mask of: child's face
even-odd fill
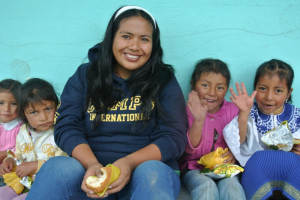
[[[11,92],[6,91],[2,91],[1,93],[0,91],[0,120],[2,123],[6,123],[9,122],[18,117],[17,104],[16,100],[14,96]]]
[[[277,75],[273,75],[272,78],[269,74],[259,78],[255,89],[257,92],[256,97],[256,101],[259,107],[264,113],[269,114],[273,113],[275,111],[281,107],[282,107],[285,101],[290,95],[292,91],[292,88],[289,92],[286,82],[286,80],[280,80],[280,79]]]
[[[202,73],[199,80],[196,83],[194,88],[197,92],[199,96],[200,100],[206,100],[208,108],[208,113],[215,113],[220,110],[221,105],[224,100],[227,90],[227,83],[226,78],[221,75],[222,74],[208,73]]]
[[[142,17],[138,16],[136,17],[132,17],[124,19],[120,22],[119,29],[116,33],[113,43],[113,52],[116,62],[114,67],[116,71],[120,74],[122,78],[127,78],[131,75],[132,71],[137,69],[143,66],[147,62],[151,55],[152,49],[152,36],[153,30],[152,26],[149,21],[148,21]]]
[[[45,131],[49,129],[53,126],[54,122],[54,117],[56,109],[55,104],[53,101],[42,101],[42,103],[41,104],[37,104],[32,107],[32,105],[29,105],[25,110],[25,115],[29,123],[34,129],[36,132],[40,132]]]

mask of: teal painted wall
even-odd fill
[[[189,91],[189,79],[195,63],[200,59],[208,57],[218,58],[228,63],[232,74],[232,87],[236,81],[242,81],[246,84],[248,91],[252,91],[252,84],[256,68],[263,62],[275,58],[281,59],[291,64],[295,72],[293,99],[295,105],[300,107],[300,14],[300,0],[254,0],[250,1],[242,0],[229,0],[225,1],[209,0],[182,1],[172,0],[165,1],[159,0],[150,1],[124,0],[105,1],[101,0],[54,0],[50,1],[32,0],[23,1],[11,0],[0,0],[0,64],[1,68],[0,79],[9,78],[17,79],[23,82],[29,77],[38,77],[46,79],[52,83],[60,95],[67,80],[81,63],[87,62],[86,58],[88,49],[95,44],[101,41],[109,19],[115,10],[122,5],[138,5],[146,8],[154,15],[161,30],[161,39],[164,52],[164,61],[174,66],[176,70],[176,75],[186,98]]]

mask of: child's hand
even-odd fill
[[[16,169],[16,173],[18,177],[22,178],[24,177],[35,173],[37,169],[38,165],[38,161],[34,161],[30,162],[24,162],[17,166]]]
[[[230,92],[232,96],[230,98],[233,103],[239,108],[241,114],[242,113],[249,113],[253,105],[254,99],[256,95],[257,91],[253,91],[253,92],[249,98],[249,96],[245,87],[244,83],[243,82],[241,83],[242,91],[239,85],[240,84],[236,82],[237,94],[234,92],[232,87],[230,87]]]
[[[300,145],[298,144],[299,145],[295,144],[294,145],[292,149],[292,153],[293,152],[298,155],[300,155]]]
[[[236,159],[235,158],[230,150],[228,150],[228,151],[221,155],[221,157],[224,157],[229,156],[229,158],[223,161],[225,162],[223,163],[234,164],[236,163]]]
[[[95,176],[101,177],[102,173],[100,169],[101,167],[102,169],[103,165],[99,163],[94,163],[88,167],[84,177],[81,185],[81,189],[85,192],[86,192],[87,196],[91,198],[104,198],[105,195],[101,197],[99,197],[99,195],[95,193],[91,190],[87,188],[86,183],[86,179],[90,176],[97,175]]]
[[[0,175],[3,176],[4,174],[12,172],[14,165],[14,160],[12,158],[8,158],[10,159],[6,159],[1,165],[0,170]]]
[[[207,113],[208,107],[205,100],[201,101],[200,101],[198,93],[195,91],[191,91],[189,94],[189,98],[187,102],[187,105],[193,116],[195,121],[204,121]]]

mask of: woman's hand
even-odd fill
[[[234,156],[230,150],[228,150],[228,151],[221,155],[221,157],[224,157],[229,156],[229,158],[223,161],[225,162],[223,163],[234,164],[236,163],[236,160]]]
[[[110,185],[108,191],[107,189],[108,194],[110,194],[118,192],[124,188],[124,187],[129,181],[131,177],[132,173],[134,169],[134,164],[132,160],[128,156],[118,160],[113,163],[116,167],[119,167],[121,172],[119,177],[115,182]]]
[[[23,178],[24,177],[35,173],[37,169],[38,165],[38,161],[34,161],[30,162],[24,162],[17,166],[16,169],[16,175],[21,178]]]
[[[300,144],[294,144],[293,149],[292,147],[292,152],[293,152],[298,155],[300,155]]]
[[[200,101],[198,93],[195,91],[191,91],[189,94],[189,98],[187,102],[187,105],[192,114],[194,118],[194,121],[200,122],[204,122],[204,120],[205,120],[208,108],[206,100]]]
[[[4,174],[12,172],[14,165],[14,160],[11,158],[6,159],[1,165],[0,170],[0,175],[3,176]]]
[[[86,185],[86,179],[90,176],[95,175],[99,177],[101,177],[102,173],[100,169],[101,168],[103,167],[102,164],[101,164],[97,162],[97,163],[92,164],[88,167],[82,182],[81,189],[85,192],[86,192],[88,197],[93,198],[105,198],[107,195],[100,196],[92,191],[93,190],[88,189]]]
[[[230,92],[232,96],[230,98],[233,103],[239,108],[241,114],[242,113],[250,113],[250,111],[253,105],[255,96],[256,96],[257,91],[253,91],[253,92],[250,97],[248,94],[246,88],[243,82],[241,83],[242,91],[239,85],[240,84],[236,82],[237,94],[234,92],[232,87],[230,87]]]

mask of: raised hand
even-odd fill
[[[254,99],[256,95],[257,91],[253,91],[253,92],[250,97],[248,94],[246,88],[243,82],[241,84],[242,89],[240,88],[239,83],[236,82],[237,94],[234,92],[232,87],[230,87],[230,92],[232,96],[230,98],[233,103],[239,108],[241,114],[242,113],[248,112],[249,113],[253,105]]]
[[[195,91],[191,91],[189,94],[189,98],[187,102],[187,105],[193,116],[195,121],[204,121],[207,113],[208,108],[207,104],[205,100],[200,101],[198,93]]]

